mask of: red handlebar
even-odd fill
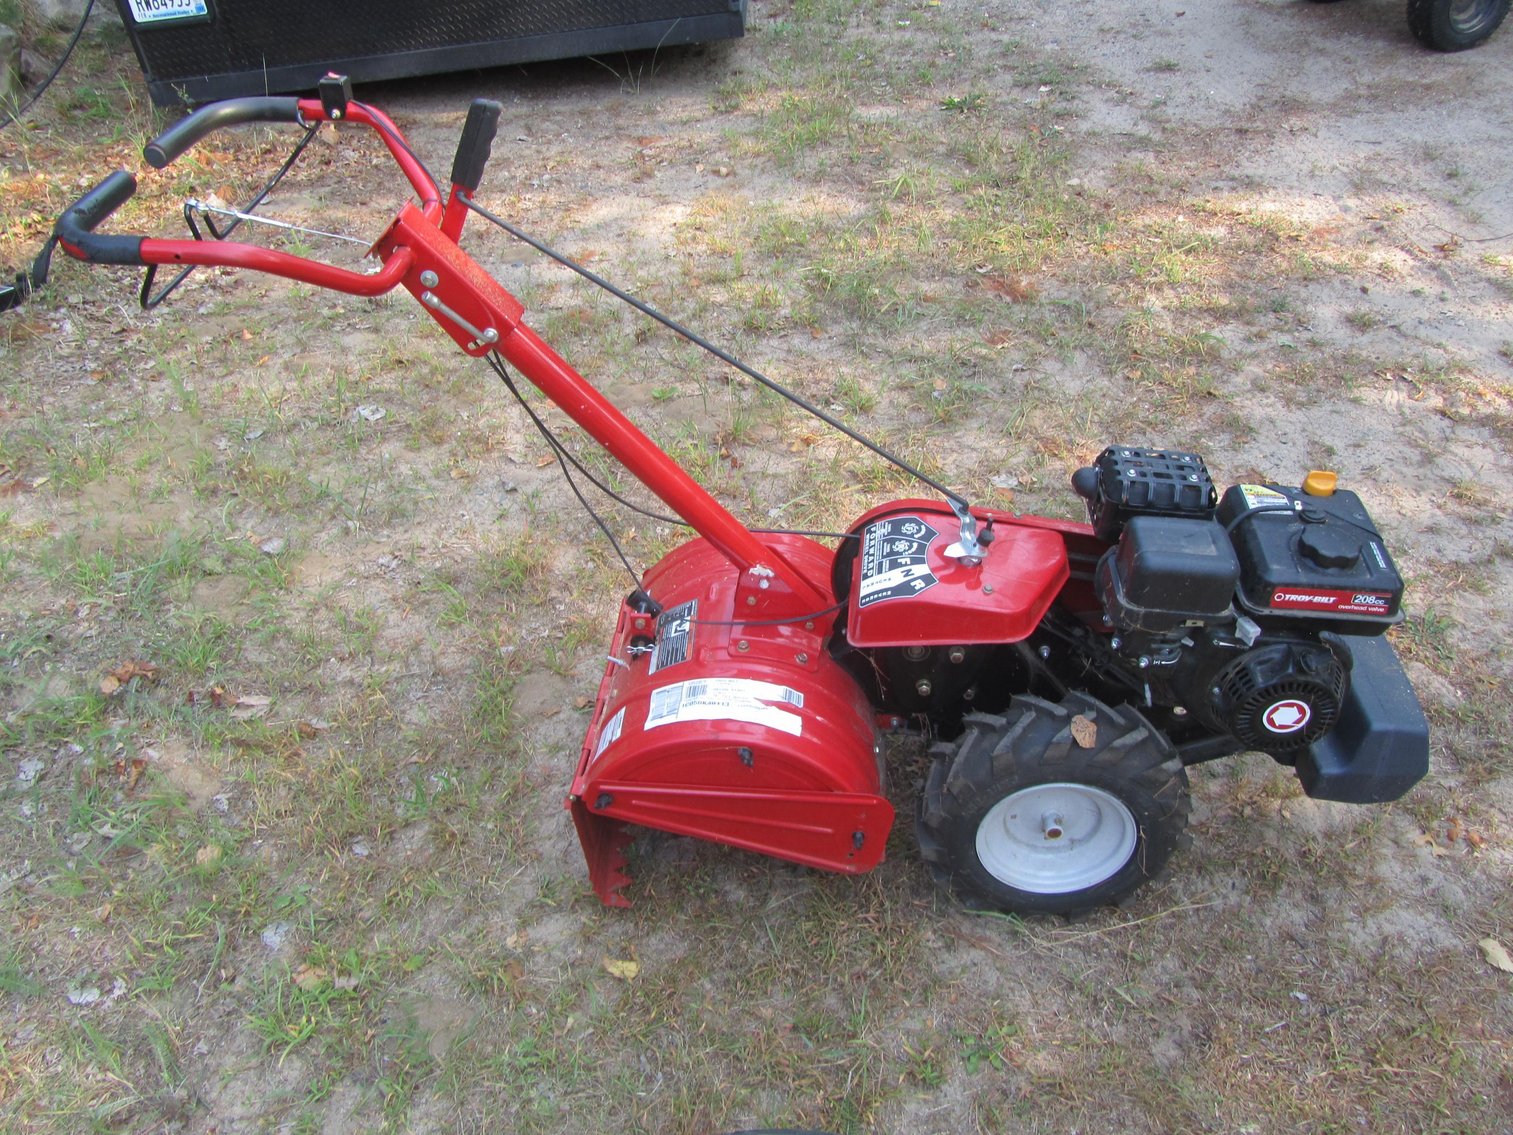
[[[476,100],[470,112],[456,160],[449,200],[443,205],[439,189],[392,122],[377,110],[349,100],[340,109],[342,119],[374,127],[422,200],[419,207],[407,202],[370,250],[384,262],[379,272],[364,274],[261,247],[220,240],[164,240],[131,236],[98,237],[91,230],[133,193],[136,182],[128,172],[116,173],[66,211],[54,229],[59,243],[75,258],[106,263],[206,265],[251,269],[350,294],[375,297],[402,283],[469,356],[497,355],[523,375],[736,566],[742,576],[739,588],[746,617],[814,619],[832,603],[829,587],[790,562],[783,550],[748,530],[602,394],[522,323],[523,305],[457,245],[458,236],[493,140],[501,108],[488,100]],[[240,121],[289,121],[290,100],[252,99],[210,105],[166,132],[147,147],[148,161],[155,166],[166,165],[211,131]],[[319,100],[295,100],[296,122],[307,124],[333,118]]]
[[[54,235],[67,253],[86,262],[119,265],[187,265],[223,266],[262,271],[354,295],[375,296],[389,291],[403,278],[411,263],[404,251],[390,258],[378,273],[364,274],[303,257],[238,242],[153,238],[135,235],[96,235],[93,230],[135,193],[136,179],[126,171],[116,171],[64,212],[54,227]],[[261,97],[228,100],[207,105],[169,128],[144,148],[145,161],[161,170],[214,130],[249,122],[289,122],[309,125],[328,120],[328,113],[319,99]],[[349,103],[341,120],[374,128],[419,197],[423,214],[434,224],[440,224],[442,212],[441,191],[388,115],[358,102]]]

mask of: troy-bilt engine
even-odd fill
[[[626,905],[624,847],[636,825],[694,836],[832,871],[863,872],[880,862],[895,813],[885,790],[884,731],[916,728],[933,740],[931,769],[917,796],[919,852],[939,881],[967,903],[1018,912],[1069,913],[1123,898],[1161,870],[1183,838],[1190,805],[1185,766],[1244,750],[1262,750],[1295,769],[1308,794],[1361,804],[1397,798],[1427,772],[1427,724],[1384,631],[1398,620],[1403,584],[1363,504],[1326,474],[1311,473],[1301,488],[1238,484],[1219,497],[1201,460],[1190,454],[1113,446],[1072,479],[1091,517],[1087,525],[982,509],[748,367],[539,244],[535,245],[917,477],[941,496],[888,502],[863,515],[838,542],[745,527],[524,324],[525,308],[457,244],[470,212],[529,239],[473,202],[502,108],[480,99],[469,112],[446,196],[388,118],[351,98],[348,84],[333,76],[316,99],[239,99],[204,107],[147,146],[148,164],[162,169],[214,128],[251,121],[300,123],[308,132],[327,120],[376,129],[420,200],[404,206],[370,249],[383,266],[368,274],[228,239],[207,220],[208,240],[185,205],[194,240],[95,235],[94,229],[135,192],[135,178],[119,171],[65,212],[31,274],[0,296],[0,308],[20,302],[45,278],[52,245],[87,263],[148,266],[142,304],[158,303],[195,264],[248,268],[359,296],[408,289],[466,355],[483,358],[522,404],[572,482],[574,471],[607,492],[520,396],[509,367],[538,388],[697,533],[628,586],[568,797],[595,891],[608,904]],[[153,271],[164,264],[184,270],[154,296]],[[284,171],[234,221],[248,221]]]

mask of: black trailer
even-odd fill
[[[356,6],[321,0],[116,0],[152,97],[159,106],[194,104],[230,97],[312,91],[321,77],[335,71],[360,82],[735,38],[744,34],[746,0],[388,0]]]

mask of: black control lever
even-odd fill
[[[470,107],[454,160],[451,177],[451,182],[471,195],[476,192],[488,161],[503,106],[497,101],[479,98],[474,100]]]

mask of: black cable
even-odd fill
[[[690,621],[696,625],[713,626],[735,626],[754,627],[792,625],[807,622],[817,622],[829,615],[837,613],[846,606],[843,601],[819,611],[776,619],[762,620],[735,619],[725,620],[694,619]]]
[[[624,507],[648,519],[682,528],[693,529],[693,525],[681,518],[657,512],[633,501],[613,489],[586,467],[524,403],[523,395],[513,384],[509,384],[512,393],[532,417],[538,429],[548,435],[549,442],[577,471],[600,491]],[[754,534],[794,535],[815,538],[844,540],[861,538],[857,533],[842,533],[819,530],[804,530],[781,528],[752,528]],[[505,364],[497,354],[490,357],[490,365],[498,372]]]
[[[288,173],[316,135],[318,124],[307,127],[305,133],[281,166],[241,211],[250,214],[256,210]],[[153,308],[162,302],[196,269],[197,265],[189,265],[179,271],[155,296],[151,295],[151,288],[157,265],[151,265],[147,270],[139,296],[140,306],[145,310]],[[216,240],[225,240],[243,223],[244,217],[236,217],[222,230],[217,230],[207,215],[206,222]],[[196,239],[201,239],[198,231],[190,217],[190,207],[185,205],[185,219]]]
[[[502,358],[492,351],[485,359],[524,410],[538,431],[551,448],[566,481],[576,498],[610,543],[637,588],[641,587],[640,577],[607,524],[585,497],[573,476],[569,466],[570,454],[525,399],[511,378]]]
[[[688,522],[678,517],[662,514],[628,499],[605,483],[583,465],[526,403],[523,395],[513,383],[502,373],[505,363],[496,353],[490,356],[490,364],[505,382],[511,392],[530,416],[538,429],[547,439],[550,445],[564,457],[578,472],[603,493],[630,510],[652,520],[684,528],[693,528]]]
[[[437,187],[437,192],[441,193],[440,184],[420,157],[410,146],[407,141],[397,130],[390,127],[380,111],[371,106],[354,100],[351,104],[371,114],[371,124],[388,138],[416,163],[426,175],[431,184]],[[422,199],[422,206],[429,204],[440,204],[440,198]]]
[[[83,14],[67,45],[63,54],[51,72],[27,101],[14,112],[7,111],[4,118],[0,123],[0,130],[21,118],[42,96],[61,72],[77,45],[86,27],[94,5],[94,0],[87,0]]]
[[[642,583],[619,542],[580,490],[569,468],[574,469],[602,492],[630,510],[651,519],[690,529],[692,525],[680,518],[665,516],[643,507],[617,493],[583,465],[532,407],[510,375],[506,363],[497,352],[492,352],[484,358],[526,414],[542,438],[547,442],[569,486],[578,500],[608,540],[638,588]],[[839,603],[820,611],[775,620],[693,620],[703,625],[739,625],[754,626],[787,625],[819,620],[840,610],[845,603]],[[755,533],[821,536],[842,539],[860,539],[856,533],[801,532],[779,529],[754,529]]]
[[[1307,503],[1286,498],[1284,503],[1264,503],[1249,506],[1224,525],[1224,531],[1231,536],[1242,523],[1256,516],[1272,513],[1287,513],[1302,520],[1301,512],[1308,507]],[[1340,514],[1321,509],[1326,514],[1323,523],[1337,522],[1355,529],[1371,538],[1379,541],[1383,539],[1379,531],[1373,527]]]
[[[478,204],[467,196],[462,196],[463,203],[481,217],[636,309],[643,314],[751,378],[946,497],[954,505],[969,509],[971,505],[964,497],[808,401],[644,302],[531,236]]]

